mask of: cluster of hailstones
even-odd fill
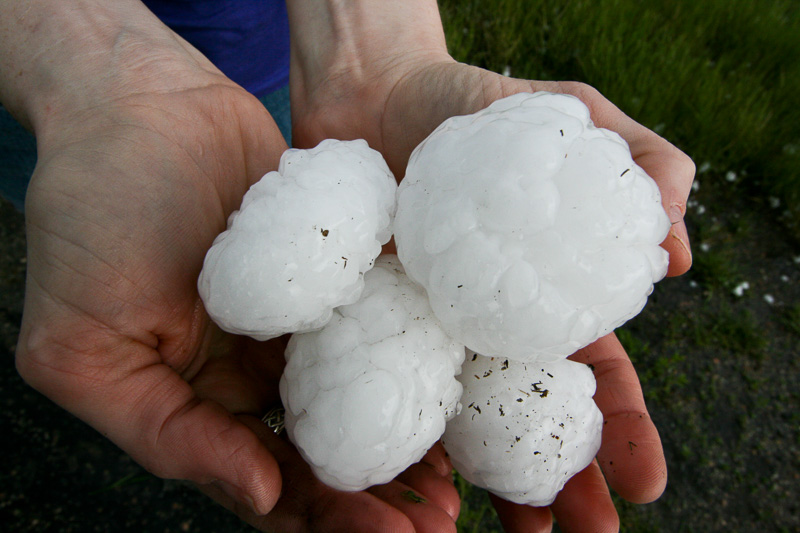
[[[198,287],[210,317],[224,330],[264,340],[291,332],[280,389],[288,435],[320,480],[336,489],[352,491],[387,482],[415,462],[440,438],[462,477],[512,502],[547,506],[570,477],[589,465],[600,445],[602,416],[593,400],[595,381],[590,368],[565,358],[639,313],[655,283],[666,274],[668,256],[660,246],[670,227],[656,184],[633,162],[627,143],[613,132],[592,126],[587,107],[571,96],[536,93],[508,97],[475,114],[448,119],[414,150],[399,188],[381,155],[362,141],[325,141],[311,150],[287,150],[277,172],[270,172],[250,189],[207,254]],[[394,233],[398,255],[379,255]]]

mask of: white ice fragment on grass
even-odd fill
[[[750,289],[750,285],[748,281],[743,281],[735,286],[732,291],[733,294],[738,297],[742,297],[746,291]]]
[[[702,215],[705,214],[706,210],[706,207],[703,205],[698,204],[696,207],[696,212],[698,215]]]
[[[669,256],[659,245],[666,238],[670,225],[655,182],[633,161],[627,143],[616,133],[593,126],[586,106],[575,97],[545,93],[515,95],[498,101],[479,113],[448,119],[414,150],[399,191],[395,236],[399,255],[410,277],[425,287],[435,313],[453,337],[480,353],[530,360],[553,360],[563,358],[622,324],[641,310],[655,283],[665,275]]]
[[[769,294],[764,294],[763,298],[766,303],[770,305],[774,305],[776,300],[775,299],[773,295]]]
[[[699,284],[694,280],[690,280],[689,283],[689,287],[692,288],[698,288],[699,286]]]
[[[776,209],[780,208],[781,204],[781,202],[779,198],[774,196],[770,196],[768,199],[769,204],[771,208]]]
[[[790,277],[787,275],[784,274],[780,276],[781,281],[789,283],[788,282],[790,281]]]
[[[707,162],[704,162],[698,167],[697,172],[698,174],[702,174],[706,173],[712,169],[712,165],[710,162],[706,161]],[[695,181],[692,188],[696,191],[695,186],[697,183],[697,181]],[[699,188],[699,185],[696,186]]]
[[[354,491],[389,481],[421,458],[443,433],[446,421],[458,412],[462,387],[455,378],[464,359],[464,348],[444,333],[432,312],[422,289],[406,277],[396,256],[380,256],[373,269],[366,273],[364,290],[359,302],[334,309],[332,320],[319,331],[292,335],[286,351],[287,364],[280,383],[281,399],[286,410],[285,421],[287,433],[317,477],[326,484],[339,490]]]
[[[710,251],[711,247],[710,244],[706,242],[703,242],[699,244],[699,248],[702,252],[706,252]]]
[[[322,326],[330,319],[333,307],[356,301],[363,287],[362,278],[391,236],[391,224],[395,208],[396,181],[381,155],[368,147],[367,142],[326,140],[311,150],[290,149],[283,154],[278,171],[268,173],[245,194],[241,207],[229,217],[227,230],[218,236],[207,254],[198,283],[199,291],[209,315],[223,330],[264,340],[289,332],[313,330]]]
[[[511,75],[511,69],[510,65],[506,65],[503,69],[502,74],[503,76],[510,77]]]
[[[586,365],[568,360],[544,363],[538,362],[524,363],[502,358],[488,358],[469,352],[459,379],[464,387],[461,413],[448,423],[442,442],[458,472],[470,482],[512,502],[537,506],[549,505],[570,477],[584,469],[593,459],[600,446],[603,417],[592,398],[596,387],[593,373]]]
[[[731,183],[737,181],[738,177],[737,173],[733,171],[729,171],[725,174],[725,180]]]

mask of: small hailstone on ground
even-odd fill
[[[328,322],[334,307],[356,301],[363,287],[363,273],[369,269],[391,235],[391,224],[395,208],[396,181],[381,155],[368,147],[367,142],[326,140],[311,150],[290,149],[283,154],[278,171],[268,173],[247,192],[239,209],[229,217],[227,230],[220,234],[207,254],[198,284],[199,291],[209,315],[223,330],[264,340],[290,332],[314,330]]]
[[[554,360],[565,357],[629,320],[641,310],[655,283],[666,275],[668,255],[660,246],[671,228],[655,182],[633,161],[627,143],[616,133],[593,126],[586,106],[575,97],[545,93],[515,95],[498,101],[476,115],[449,118],[414,150],[399,190],[395,232],[398,254],[410,277],[425,287],[435,313],[453,337],[479,353],[528,360]]]
[[[448,423],[442,442],[458,472],[468,481],[512,502],[537,506],[549,505],[568,480],[591,463],[600,446],[603,416],[592,399],[596,387],[593,373],[586,365],[567,360],[546,363],[536,362],[524,363],[502,358],[487,358],[468,351],[460,379],[464,387],[461,413]]]
[[[763,299],[764,297],[764,301],[770,305],[774,305],[775,303],[775,297],[770,294],[764,294]]]
[[[732,291],[733,294],[738,297],[742,297],[744,294],[744,292],[750,288],[750,286],[749,282],[745,281],[743,281],[735,286]]]
[[[432,312],[422,289],[406,277],[396,256],[382,256],[365,276],[365,287],[359,302],[336,309],[332,320],[319,331],[293,335],[286,350],[287,365],[280,383],[287,433],[318,478],[329,486],[342,490],[354,491],[389,481],[421,458],[443,433],[446,423],[460,408],[461,386],[455,377],[465,356],[465,350],[444,332]]]

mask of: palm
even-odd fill
[[[258,413],[262,396],[253,396],[254,384],[239,388],[243,377],[229,372],[244,355],[228,350],[221,359],[210,360],[210,327],[195,287],[205,251],[250,183],[275,166],[284,146],[274,125],[259,103],[232,85],[228,88],[216,88],[190,93],[132,98],[95,114],[96,122],[80,125],[78,135],[43,139],[46,149],[33,178],[28,205],[29,279],[18,365],[29,381],[123,447],[148,468],[162,476],[188,478],[204,483],[229,477],[225,471],[194,472],[204,463],[215,462],[213,445],[239,440],[257,448],[254,435],[231,419],[224,408]],[[268,487],[276,484],[274,463],[263,449],[261,470],[242,474],[245,489],[258,484]],[[169,451],[177,442],[198,442],[176,459]],[[188,382],[198,382],[195,391]],[[231,468],[220,463],[216,469]]]

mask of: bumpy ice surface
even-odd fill
[[[226,331],[265,340],[289,332],[315,330],[331,319],[333,307],[357,301],[363,287],[363,273],[369,269],[391,235],[391,223],[395,207],[396,182],[381,155],[368,147],[367,142],[326,140],[311,150],[290,149],[283,154],[278,171],[268,173],[246,193],[240,209],[229,217],[227,230],[220,234],[207,254],[198,284],[200,294],[212,319]]]
[[[662,207],[658,187],[632,159],[626,142],[614,132],[592,126],[587,107],[574,96],[537,93],[511,96],[474,115],[449,118],[420,145],[412,155],[399,191],[395,235],[399,256],[409,276],[426,288],[433,310],[453,337],[479,353],[528,360],[554,360],[563,358],[617,327],[640,312],[655,283],[666,274],[668,256],[660,246],[671,225]]]
[[[280,383],[287,433],[320,480],[336,489],[352,491],[387,482],[421,458],[443,433],[446,421],[458,411],[461,386],[455,378],[465,355],[465,349],[444,333],[432,312],[423,291],[406,277],[396,256],[382,256],[365,276],[365,290],[357,303],[337,308],[331,321],[320,331],[293,335],[286,351],[287,365]]]
[[[592,399],[595,389],[594,375],[586,365],[567,360],[543,363],[537,362],[524,363],[506,359],[484,357],[468,351],[460,379],[464,387],[461,413],[449,422],[442,441],[456,469],[465,479],[509,501],[536,506],[549,505],[569,478],[589,465],[599,449],[602,429],[602,415]]]

